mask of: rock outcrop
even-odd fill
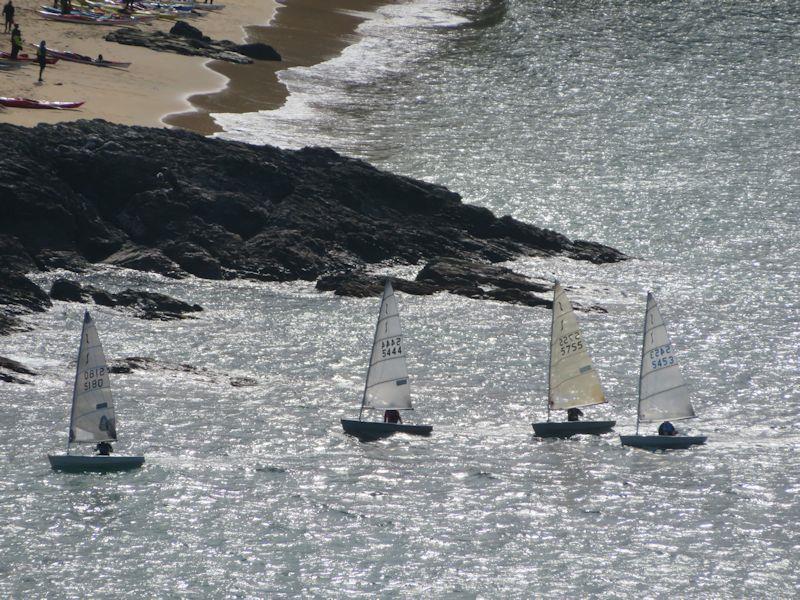
[[[464,204],[459,196],[443,187],[384,172],[360,160],[344,157],[329,149],[309,148],[293,151],[206,138],[186,131],[122,126],[95,120],[25,128],[0,124],[5,150],[0,160],[0,263],[12,276],[0,283],[0,315],[13,317],[13,310],[45,310],[49,304],[47,294],[25,279],[21,272],[58,267],[80,272],[94,263],[105,262],[180,278],[187,275],[215,279],[247,278],[270,281],[316,280],[335,273],[365,271],[373,263],[417,264],[431,262],[414,284],[429,289],[467,290],[474,297],[533,302],[509,290],[537,294],[537,289],[505,272],[496,282],[485,266],[522,256],[560,256],[597,263],[625,260],[625,254],[600,244],[578,240],[507,217],[498,218],[486,208]]]
[[[257,60],[281,61],[281,55],[270,46],[262,43],[245,44],[237,44],[228,40],[213,40],[194,27],[183,21],[177,21],[168,33],[160,31],[147,31],[131,27],[117,28],[106,35],[105,40],[127,45],[140,46],[154,50],[192,56],[201,56],[213,59],[242,64],[249,64]]]
[[[56,279],[52,284],[50,295],[51,299],[72,302],[86,302],[91,301],[104,306],[130,308],[137,317],[145,319],[170,320],[186,318],[187,314],[202,311],[202,307],[198,305],[192,305],[163,294],[152,292],[127,289],[117,293],[111,293],[91,285],[83,286],[77,282],[64,279]]]

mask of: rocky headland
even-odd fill
[[[101,262],[178,278],[190,276],[213,279],[246,278],[267,281],[316,280],[319,288],[352,295],[378,295],[382,287],[368,267],[377,263],[419,264],[423,267],[415,282],[398,282],[398,289],[424,294],[445,290],[471,297],[529,304],[549,304],[537,294],[550,290],[550,282],[534,281],[495,264],[521,256],[561,256],[600,264],[625,260],[625,254],[599,243],[577,240],[506,216],[497,218],[489,209],[463,203],[459,195],[443,187],[396,175],[321,147],[294,151],[207,138],[185,131],[122,126],[100,121],[82,121],[31,128],[0,125],[4,148],[0,166],[0,334],[22,326],[15,316],[49,308],[51,298],[25,276],[26,272],[60,268],[80,273]],[[155,300],[165,303],[168,313],[174,308],[166,298],[110,298],[79,285],[62,290],[80,300],[99,297],[118,304],[143,306]],[[177,313],[200,309],[185,305]]]

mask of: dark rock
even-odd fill
[[[210,41],[210,39],[202,34],[201,30],[191,25],[184,21],[177,20],[169,32],[170,34],[192,39]]]
[[[282,57],[275,49],[268,45],[263,43],[249,43],[247,44],[236,44],[231,47],[232,50],[247,57],[258,60],[281,61]]]
[[[68,250],[69,251],[49,250],[45,249],[36,254],[36,262],[40,269],[45,270],[63,269],[78,273],[84,272],[91,267],[90,263],[76,251]]]
[[[18,272],[0,268],[0,309],[3,309],[4,314],[24,314],[32,312],[43,312],[52,305],[48,295],[37,285],[23,274]]]
[[[213,59],[242,64],[251,64],[253,60],[234,50],[236,44],[227,40],[215,41],[200,34],[201,38],[189,37],[158,31],[148,31],[125,27],[116,29],[105,36],[105,40],[123,44],[144,47],[157,51],[168,52],[191,56],[201,56]]]
[[[8,358],[0,356],[0,380],[9,383],[28,384],[32,383],[28,380],[17,377],[15,374],[21,374],[35,376],[36,372],[18,362]]]
[[[164,247],[164,253],[173,260],[183,269],[187,272],[198,277],[209,279],[222,279],[222,269],[220,263],[205,250],[197,245],[190,242],[179,242],[168,244]]]
[[[127,245],[102,261],[105,263],[136,270],[154,272],[172,278],[182,278],[188,275],[179,265],[165,255],[162,250],[131,245]]]
[[[552,291],[553,283],[546,281],[534,281],[525,276],[516,273],[509,268],[452,258],[440,258],[427,264],[417,275],[417,281],[424,282],[449,288],[465,285],[469,287],[476,286],[486,286],[503,289],[517,289],[530,292],[545,293]]]
[[[83,302],[89,297],[89,293],[85,291],[79,283],[63,279],[56,279],[51,286],[50,296],[53,300],[57,300],[71,302]]]
[[[248,278],[271,281],[316,280],[336,272],[362,273],[368,265],[384,261],[413,264],[450,259],[459,261],[428,267],[414,285],[446,289],[476,298],[489,298],[493,289],[539,293],[535,284],[503,271],[486,272],[487,263],[507,261],[521,255],[565,257],[599,263],[625,260],[624,254],[595,242],[573,241],[566,236],[506,217],[498,218],[485,208],[464,204],[459,196],[446,188],[381,171],[362,161],[343,157],[330,149],[310,148],[294,151],[207,138],[186,131],[122,126],[99,121],[81,121],[28,128],[0,124],[5,151],[0,158],[0,264],[30,265],[32,258],[61,256],[62,265],[80,266],[76,257],[179,276],[184,271],[206,278]],[[42,311],[50,301],[34,284],[23,294],[17,284],[0,283],[0,305],[33,303]],[[346,293],[380,292],[380,286],[353,278],[348,283],[322,283]],[[113,294],[86,289],[98,301],[116,302]],[[55,263],[49,257],[34,268],[44,268]],[[494,297],[510,297],[511,293],[493,292]]]
[[[204,310],[198,305],[192,305],[163,294],[130,289],[114,294],[90,285],[83,286],[79,283],[63,279],[57,279],[53,284],[51,291],[52,299],[67,301],[84,302],[91,298],[95,303],[105,306],[131,308],[138,317],[146,319],[171,320],[185,318],[187,313],[198,312]]]
[[[368,297],[379,296],[383,291],[386,277],[367,274],[361,271],[351,271],[338,273],[322,277],[317,281],[316,289],[320,291],[333,291],[337,295],[356,297]],[[415,295],[428,295],[444,290],[439,286],[392,277],[391,281],[394,289],[400,291]]]

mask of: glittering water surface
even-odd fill
[[[129,474],[73,475],[51,473],[44,454],[63,451],[82,306],[57,302],[49,313],[29,318],[36,330],[3,339],[1,352],[38,370],[32,386],[0,384],[0,596],[19,598],[151,597],[522,598],[630,597],[791,598],[800,594],[798,381],[800,225],[798,155],[798,8],[793,2],[423,2],[388,6],[362,27],[364,40],[330,63],[285,74],[294,95],[285,109],[272,114],[222,117],[231,137],[288,145],[325,144],[395,171],[447,185],[471,202],[579,237],[609,243],[638,258],[605,267],[562,260],[523,259],[508,265],[520,273],[561,278],[577,305],[600,304],[608,313],[578,313],[610,404],[585,411],[589,417],[618,419],[617,432],[633,432],[644,291],[654,289],[679,355],[699,419],[679,426],[710,437],[706,447],[660,455],[621,448],[616,434],[564,442],[533,439],[530,422],[544,418],[549,312],[451,296],[416,297],[399,293],[415,407],[411,420],[435,425],[431,439],[397,437],[366,445],[342,435],[338,419],[356,415],[377,308],[377,299],[348,299],[315,292],[312,285],[170,280],[119,269],[92,274],[91,282],[112,291],[133,285],[201,304],[205,309],[198,319],[168,323],[142,321],[104,307],[91,307],[108,357],[145,356],[155,360],[152,368],[112,377],[122,436],[117,451],[146,454],[146,467]],[[256,385],[236,388],[230,381],[250,377]],[[413,276],[414,268],[386,268],[386,272]],[[37,276],[44,288],[61,272]]]

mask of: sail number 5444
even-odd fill
[[[400,336],[392,338],[386,339],[381,341],[381,357],[386,358],[395,355],[402,355],[401,338]]]

